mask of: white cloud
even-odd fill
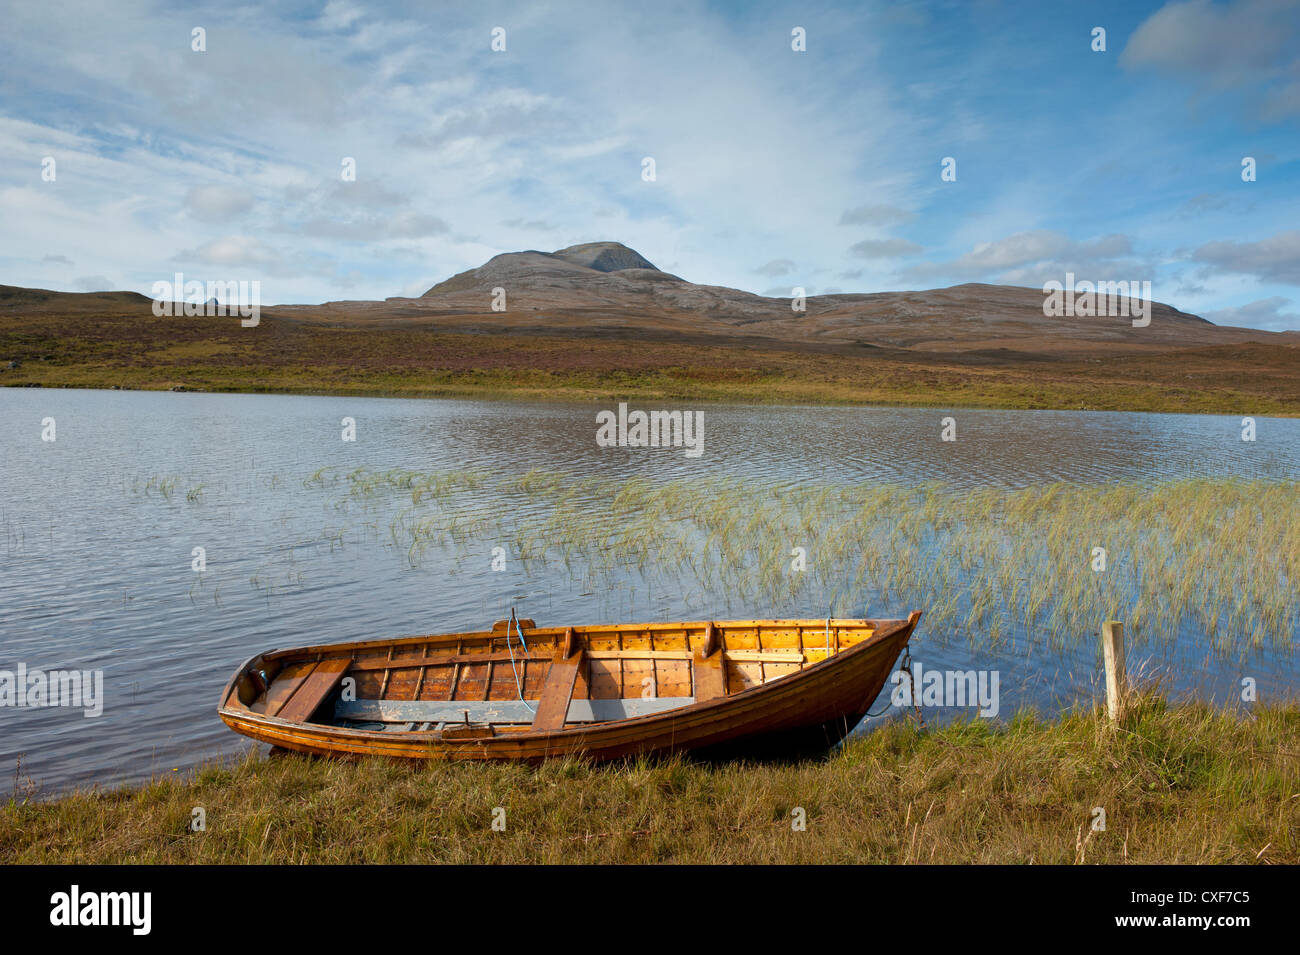
[[[345,31],[363,15],[363,11],[354,4],[343,0],[330,0],[326,4],[316,22],[318,28],[329,31]]]
[[[1120,57],[1120,64],[1130,69],[1149,68],[1188,78],[1195,84],[1215,89],[1259,88],[1263,114],[1277,119],[1300,111],[1300,7],[1289,0],[1240,0],[1221,5],[1204,0],[1168,3],[1142,22],[1129,39]]]
[[[1217,241],[1202,245],[1193,252],[1192,258],[1214,270],[1252,275],[1263,281],[1300,285],[1300,231],[1287,231],[1255,242]]]
[[[794,271],[796,263],[788,259],[776,259],[768,262],[754,271],[757,273],[769,277],[777,277],[787,275]]]
[[[1062,233],[1050,230],[1036,230],[1016,233],[999,240],[978,243],[968,252],[953,260],[918,264],[909,268],[906,273],[917,278],[949,277],[959,279],[999,280],[1014,284],[1039,284],[1040,276],[1060,278],[1067,270],[1083,274],[1089,269],[1102,268],[1126,274],[1141,266],[1120,262],[1121,257],[1132,254],[1131,242],[1127,236],[1114,234],[1087,241],[1077,241]]]
[[[871,259],[893,258],[917,254],[923,251],[923,247],[915,243],[901,239],[893,238],[876,240],[870,239],[861,241],[850,247],[850,254],[858,258]]]
[[[1280,296],[1275,296],[1251,302],[1245,305],[1206,312],[1203,316],[1216,324],[1259,328],[1269,330],[1279,331],[1300,329],[1300,313],[1283,309],[1292,304],[1291,300]]]
[[[915,218],[914,214],[903,209],[888,205],[870,204],[848,209],[840,216],[839,225],[887,225],[905,223]]]
[[[407,210],[391,215],[363,215],[340,219],[316,218],[303,223],[296,228],[303,235],[354,241],[376,241],[390,239],[410,239],[444,234],[450,230],[448,224],[439,217]]]
[[[239,235],[232,235],[209,241],[198,247],[178,252],[173,259],[178,262],[195,262],[206,265],[235,268],[247,267],[278,270],[284,266],[283,255],[256,238]]]
[[[194,186],[186,195],[185,202],[190,211],[201,219],[214,222],[226,222],[249,210],[253,204],[253,200],[246,189],[218,185]]]

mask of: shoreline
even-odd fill
[[[47,802],[0,803],[0,863],[316,863],[425,862],[448,863],[572,862],[1197,863],[1300,863],[1300,773],[1300,701],[1258,706],[1245,716],[1147,694],[1117,728],[1107,725],[1102,708],[1069,711],[1049,720],[1023,711],[1003,724],[964,720],[921,732],[909,720],[891,723],[850,741],[826,758],[791,762],[699,763],[679,758],[595,766],[576,760],[553,760],[535,768],[510,764],[343,762],[288,755],[213,763],[187,773],[109,791],[81,790]],[[491,829],[496,809],[504,810],[505,831]],[[1095,829],[1096,806],[1106,810],[1106,829]],[[203,809],[204,829],[192,829],[196,809]],[[802,831],[791,824],[799,808],[807,823]]]
[[[1163,396],[1158,400],[1123,400],[1123,396],[1112,396],[1110,401],[1094,404],[1034,399],[1000,400],[992,396],[934,396],[873,391],[858,393],[827,393],[797,380],[785,383],[790,386],[774,395],[770,385],[761,383],[726,389],[724,393],[711,393],[707,389],[667,388],[657,385],[602,388],[579,382],[544,385],[472,382],[476,375],[466,375],[463,382],[432,385],[414,383],[396,388],[377,384],[274,386],[252,383],[215,387],[171,381],[124,384],[105,375],[101,380],[78,375],[76,381],[7,381],[0,377],[0,389],[70,390],[206,394],[271,395],[319,397],[557,403],[640,402],[662,405],[685,402],[724,407],[856,408],[921,408],[1002,411],[1043,411],[1187,415],[1250,416],[1282,419],[1300,418],[1300,400],[1269,408],[1231,404],[1220,396],[1203,397],[1199,404],[1178,395]]]

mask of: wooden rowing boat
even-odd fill
[[[598,760],[689,751],[705,756],[764,755],[823,749],[841,740],[862,718],[882,687],[921,615],[918,610],[906,620],[754,620],[539,628],[530,620],[499,622],[489,631],[306,647],[260,653],[243,664],[226,686],[217,712],[234,731],[285,749],[320,755],[531,761],[574,753]]]

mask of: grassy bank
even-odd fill
[[[0,862],[154,863],[573,862],[1300,863],[1300,705],[1257,706],[1244,718],[1197,704],[1170,705],[1147,696],[1121,727],[1110,729],[1098,712],[1069,714],[1053,722],[1022,714],[1001,727],[974,721],[926,731],[895,723],[850,743],[824,760],[779,764],[699,764],[679,759],[601,767],[558,761],[540,767],[331,762],[289,756],[255,759],[116,792],[85,792],[47,803],[10,803],[0,810]],[[206,810],[206,831],[188,829],[195,806]],[[1105,809],[1106,831],[1092,831],[1095,806]],[[505,831],[492,831],[493,808],[505,809]],[[791,827],[795,808],[806,812],[806,832]]]

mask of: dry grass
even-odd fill
[[[83,792],[49,803],[10,803],[0,810],[0,863],[492,863],[551,862],[848,863],[1298,863],[1300,858],[1300,706],[1255,707],[1246,718],[1196,704],[1172,706],[1148,695],[1121,727],[1110,729],[1099,712],[1076,712],[1049,722],[1023,713],[1004,725],[962,722],[928,732],[897,723],[852,741],[823,761],[701,764],[679,759],[595,767],[573,760],[532,767],[509,765],[347,763],[288,756],[246,760],[115,792]],[[206,831],[189,831],[194,806],[206,810]],[[1095,806],[1106,810],[1106,831],[1092,830]],[[491,829],[494,807],[505,809],[505,831]],[[806,832],[792,829],[793,809],[806,811]]]

